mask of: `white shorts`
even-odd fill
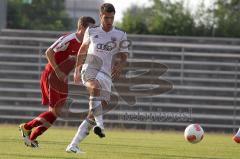
[[[89,79],[90,80],[96,79],[99,83],[101,88],[100,89],[100,95],[101,99],[107,101],[105,102],[109,102],[111,94],[112,79],[106,74],[102,72],[100,72],[97,70],[92,69],[88,69],[86,70],[82,70],[81,73],[83,86],[84,84],[86,87],[86,83]]]

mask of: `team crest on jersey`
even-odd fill
[[[99,36],[97,35],[95,35],[94,38],[99,38]]]

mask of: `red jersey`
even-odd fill
[[[59,80],[56,74],[54,73],[50,63],[48,63],[45,68],[41,76],[41,82],[40,80],[41,85],[42,95],[42,104],[45,105],[49,105],[50,107],[54,107],[66,102],[67,97],[68,93],[68,84],[64,82]],[[77,55],[79,49],[81,45],[81,42],[77,39],[76,34],[77,33],[71,33],[73,34],[68,34],[61,37],[52,45],[49,47],[52,48],[55,53],[54,55],[56,63],[63,72],[67,75],[68,75],[70,71],[74,68],[74,64],[76,63],[75,59],[71,58],[68,57],[71,55]]]
[[[79,49],[82,43],[78,39],[76,36],[76,33],[72,33],[60,37],[57,41],[50,46],[50,48],[52,48],[55,53],[54,55],[56,63],[56,64],[60,64],[61,63],[67,59],[68,59],[70,55],[77,55]],[[45,68],[45,70],[49,71],[49,72],[53,71],[53,70],[50,64],[48,63]]]

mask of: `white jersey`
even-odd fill
[[[83,70],[89,68],[97,69],[99,71],[111,77],[112,65],[113,56],[120,52],[128,52],[128,48],[126,47],[121,47],[122,43],[127,40],[127,37],[125,32],[114,27],[113,27],[111,31],[107,32],[104,31],[101,26],[95,26],[87,28],[87,29],[84,36],[83,43],[85,43],[89,44],[89,48],[88,50],[87,57],[83,66]]]

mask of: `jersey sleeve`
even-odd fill
[[[129,41],[127,39],[127,35],[125,32],[120,43],[119,50],[119,52],[129,52],[128,49],[129,45]]]
[[[64,36],[61,37],[50,46],[50,48],[52,48],[55,53],[58,52],[67,50],[69,43],[69,42],[64,41]]]
[[[83,40],[83,44],[89,44],[90,42],[90,34],[89,27],[88,27],[85,32]]]

